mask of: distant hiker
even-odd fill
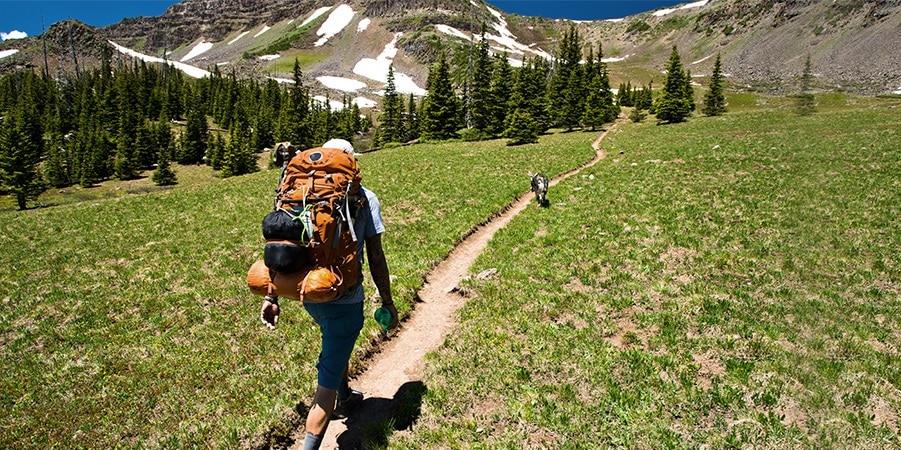
[[[547,191],[549,186],[549,182],[547,176],[541,173],[536,173],[531,179],[531,189],[535,194],[536,199],[539,205],[543,207],[549,206],[546,197]]]
[[[337,298],[324,300],[311,298],[315,293],[310,291],[304,299],[304,289],[315,281],[308,281],[309,275],[303,276],[302,287],[295,279],[292,286],[281,291],[295,295],[299,294],[305,308],[319,326],[321,333],[321,350],[317,364],[318,384],[306,422],[306,432],[303,449],[318,449],[331,419],[345,418],[351,409],[362,403],[363,393],[350,388],[348,382],[348,364],[355,343],[361,331],[364,321],[364,294],[361,266],[354,266],[360,274],[343,274],[343,279],[353,279],[353,284],[336,289]],[[362,264],[364,242],[371,275],[379,293],[382,305],[391,312],[391,328],[395,328],[398,322],[396,309],[392,300],[388,266],[382,246],[381,236],[385,229],[377,196],[371,191],[361,187],[360,191],[365,197],[357,211],[353,212],[350,206],[342,214],[342,220],[352,215],[351,228],[355,241],[357,257]],[[349,162],[356,168],[354,148],[347,140],[333,139],[323,144],[321,148],[298,153],[296,158],[309,157],[315,161],[328,158],[328,149],[339,149],[352,156],[351,161],[344,157],[345,162]],[[262,322],[271,329],[275,328],[280,312],[278,297],[270,294],[264,297],[260,315]],[[287,276],[277,272],[272,277],[269,289],[282,289],[284,280]],[[260,289],[251,278],[255,276],[252,272],[248,277],[248,283],[254,293],[259,293]],[[263,267],[264,277],[271,272]],[[304,203],[316,201],[304,198]],[[341,223],[336,228],[341,232]]]
[[[281,168],[285,167],[290,160],[296,153],[296,148],[289,142],[281,142],[277,143],[273,151],[273,162],[275,166]]]

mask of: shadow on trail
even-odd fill
[[[425,384],[420,381],[412,381],[402,384],[392,399],[376,397],[365,398],[361,404],[345,420],[344,424],[347,429],[337,437],[338,449],[364,449],[388,445],[388,439],[393,432],[411,428],[421,414],[422,399],[427,391]]]

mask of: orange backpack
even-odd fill
[[[365,197],[361,191],[361,176],[355,157],[339,149],[317,147],[299,152],[285,165],[278,187],[273,210],[263,219],[262,228],[265,240],[264,259],[253,264],[248,273],[247,282],[252,294],[286,297],[314,303],[331,301],[342,295],[358,282],[361,272],[360,260],[357,253],[357,240],[364,237],[355,235],[354,226],[357,212],[365,205]]]

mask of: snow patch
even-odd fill
[[[352,104],[356,104],[359,108],[372,108],[376,106],[377,102],[373,100],[363,97],[356,97],[352,100]]]
[[[892,94],[901,95],[901,87],[899,87],[899,89],[892,92]]]
[[[228,42],[227,45],[231,45],[240,39],[245,36],[249,33],[249,29],[248,31],[245,31],[240,34],[235,38]]]
[[[276,82],[284,84],[294,84],[294,80],[292,79],[280,78],[274,77],[270,77],[268,78],[276,81]]]
[[[341,101],[329,99],[324,96],[314,96],[313,99],[323,104],[328,104],[329,108],[334,111],[341,111],[345,109],[345,104]],[[360,108],[371,108],[377,105],[375,101],[362,97],[357,97],[350,100],[350,105],[356,104]]]
[[[298,27],[299,28],[304,26],[315,20],[333,7],[321,7],[313,12],[310,16],[301,23]]]
[[[338,90],[345,92],[355,92],[360,89],[365,88],[366,84],[360,81],[341,77],[329,76],[320,76],[315,79],[328,88]]]
[[[115,49],[121,53],[140,59],[147,62],[163,63],[167,63],[189,75],[195,78],[201,78],[211,75],[208,71],[184,63],[167,60],[157,57],[142,54],[138,52],[119,45],[112,41],[108,41]]]
[[[630,54],[620,57],[601,58],[601,62],[605,63],[616,62],[620,62],[625,60],[633,55],[634,54]]]
[[[607,19],[603,21],[609,22],[616,23],[624,21],[624,18],[617,18],[613,19]]]
[[[398,50],[395,45],[399,38],[404,33],[397,32],[391,42],[387,44],[382,52],[375,59],[369,58],[364,58],[357,62],[353,69],[353,73],[386,84],[388,71],[394,57]],[[396,71],[394,73],[396,91],[402,93],[413,94],[419,96],[424,96],[428,92],[417,86],[410,76]]]
[[[696,61],[690,63],[690,65],[693,65],[698,64],[711,58],[714,55],[711,55],[709,56]]]
[[[677,10],[681,10],[700,7],[705,6],[709,0],[701,0],[699,1],[683,5],[677,8],[669,8],[656,11],[651,15],[658,17],[664,16],[676,11]]]
[[[7,57],[19,52],[19,50],[17,49],[7,49],[9,50],[4,50],[0,51],[0,59]]]
[[[372,20],[368,18],[364,18],[358,23],[357,27],[357,31],[358,33],[366,30],[370,24]]]
[[[268,61],[279,59],[282,56],[279,54],[273,54],[269,55],[263,55],[258,57],[259,60]]]
[[[317,35],[322,37],[313,45],[317,47],[324,45],[329,39],[337,34],[345,28],[351,21],[355,13],[350,6],[343,4],[337,7],[329,16],[317,31]]]
[[[666,8],[668,9],[664,9],[656,11],[655,12],[651,14],[656,17],[659,17],[670,14],[676,11],[676,9],[674,8]]]
[[[434,25],[438,31],[449,35],[461,38],[465,40],[470,40],[470,37],[460,30],[450,26],[441,24]]]
[[[258,37],[270,29],[272,28],[266,24],[262,29],[253,36],[254,38]]]
[[[185,55],[180,59],[181,63],[187,61],[204,53],[212,48],[214,44],[211,42],[206,42],[202,41],[196,45]]]

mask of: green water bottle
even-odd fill
[[[392,319],[392,315],[389,309],[383,306],[374,311],[374,317],[376,321],[381,327],[383,331],[387,332],[391,323]]]

